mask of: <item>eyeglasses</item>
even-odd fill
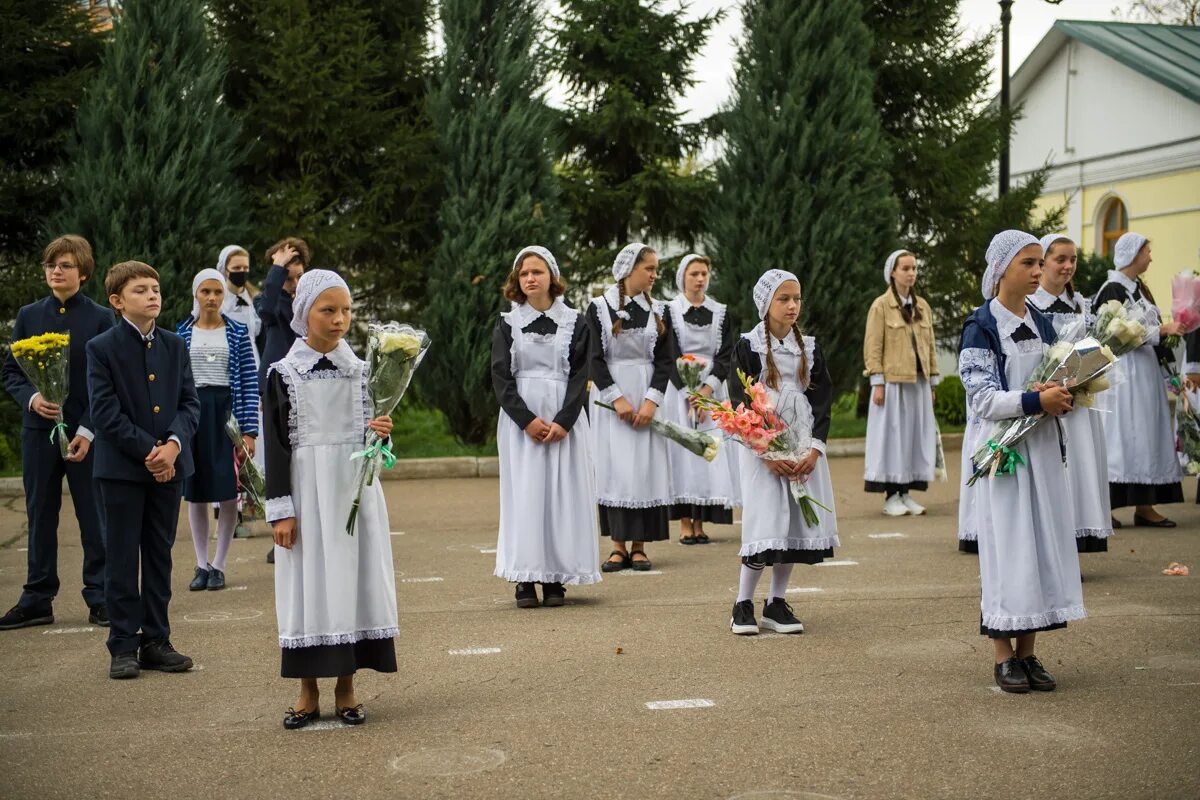
[[[44,270],[51,273],[57,271],[64,273],[78,268],[76,264],[69,262],[58,262],[53,264],[49,263],[43,263]]]

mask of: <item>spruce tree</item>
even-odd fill
[[[357,298],[373,313],[389,315],[419,300],[423,293],[423,266],[436,239],[436,205],[440,179],[434,154],[434,140],[426,109],[430,4],[427,0],[217,0],[213,5],[218,29],[230,48],[232,63],[226,85],[227,100],[244,119],[244,138],[250,156],[239,173],[248,190],[244,208],[253,221],[253,246],[256,255],[285,234],[299,234],[313,247],[315,265],[339,269],[352,279]]]
[[[445,52],[438,65],[430,100],[444,175],[444,195],[438,225],[441,241],[428,273],[427,327],[436,353],[421,372],[423,395],[443,411],[455,436],[470,444],[484,443],[495,431],[497,405],[490,380],[491,329],[499,313],[509,305],[500,293],[515,254],[524,246],[538,244],[559,251],[562,229],[552,155],[554,116],[542,100],[546,65],[536,50],[541,28],[534,0],[445,0],[440,10]]]
[[[606,274],[616,251],[632,240],[668,241],[691,248],[702,231],[702,213],[713,189],[711,170],[699,168],[691,157],[700,146],[704,125],[684,123],[676,100],[695,83],[690,65],[723,11],[687,21],[683,9],[665,10],[659,0],[563,0],[555,32],[556,68],[568,92],[560,170],[564,195],[570,214],[576,273],[590,279]]]
[[[96,252],[97,274],[90,287],[93,296],[103,296],[103,271],[114,263],[130,259],[143,260],[159,270],[163,294],[162,323],[172,326],[191,310],[191,281],[196,271],[213,265],[220,246],[241,239],[245,232],[239,190],[233,173],[241,158],[238,121],[220,99],[226,68],[225,54],[206,29],[205,4],[200,0],[163,3],[156,0],[125,0],[115,21],[113,37],[79,111],[77,133],[70,146],[70,163],[64,179],[64,208],[54,227],[79,233],[91,241]]]
[[[801,325],[819,339],[837,389],[850,388],[861,373],[862,320],[872,298],[881,292],[879,251],[885,251],[894,236],[895,204],[887,171],[888,157],[872,98],[874,79],[868,64],[871,42],[859,1],[829,0],[797,4],[786,0],[748,0],[744,7],[744,33],[737,57],[733,99],[722,115],[724,134],[722,157],[717,166],[718,189],[709,222],[722,299],[729,303],[736,324],[746,331],[758,322],[750,291],[759,274],[770,268],[789,269],[800,277],[805,295]]]

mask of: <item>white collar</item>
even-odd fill
[[[610,307],[619,311],[623,310],[624,306],[618,307],[619,299],[619,287],[615,284],[607,288],[603,296]],[[648,312],[652,312],[652,306],[646,301],[644,293],[631,296],[627,296],[625,306],[631,302],[635,302],[644,310]]]
[[[548,317],[558,325],[564,324],[571,315],[573,310],[566,306],[561,297],[556,297],[549,308],[544,312],[539,311],[527,303],[519,303],[513,302],[510,310],[510,314],[515,314],[520,328],[524,328],[542,316]]]
[[[142,340],[144,342],[150,342],[154,340],[157,329],[156,322],[152,322],[151,328],[147,334],[143,334],[137,325],[122,315],[122,319],[133,329]]]
[[[685,314],[690,310],[694,308],[705,308],[714,313],[715,313],[724,306],[713,299],[710,295],[706,295],[700,306],[694,306],[688,299],[685,294],[680,293],[671,301],[676,308],[681,314]]]
[[[339,370],[345,372],[352,372],[364,366],[364,362],[359,359],[344,339],[340,341],[335,349],[328,353],[321,353],[311,348],[303,338],[297,338],[286,356],[301,374],[309,373],[322,358],[326,358]]]
[[[1080,295],[1076,294],[1074,300],[1068,297],[1065,289],[1062,295],[1055,295],[1051,293],[1043,287],[1039,286],[1038,290],[1030,297],[1036,300],[1047,308],[1055,302],[1060,301],[1071,306],[1077,310],[1080,310]]]
[[[1132,293],[1139,290],[1138,282],[1134,279],[1129,277],[1124,273],[1119,270],[1110,270],[1108,273],[1108,281],[1118,283]]]
[[[798,356],[804,353],[804,343],[797,340],[796,334],[792,331],[782,340],[772,336],[772,350],[780,350]],[[764,322],[760,322],[748,335],[755,351],[765,353],[768,333]]]
[[[1025,317],[1018,317],[1002,304],[998,298],[994,298],[990,303],[990,309],[997,323],[998,332],[1002,338],[1009,338],[1020,326],[1025,325],[1037,335],[1036,326],[1031,318],[1028,305],[1025,309],[1026,313]]]

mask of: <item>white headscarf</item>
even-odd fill
[[[760,320],[765,319],[772,300],[780,285],[789,280],[799,283],[798,277],[793,273],[778,269],[771,269],[764,273],[755,284],[753,291],[753,298]]]
[[[1020,230],[1011,229],[995,234],[986,251],[987,266],[982,283],[982,295],[986,301],[994,298],[998,284],[1020,250],[1029,245],[1040,245],[1039,240],[1031,234]]]
[[[192,282],[193,304],[191,315],[194,320],[198,320],[200,313],[200,307],[197,293],[200,286],[203,282],[210,280],[215,280],[221,284],[222,289],[225,289],[225,280],[223,274],[215,269],[207,268],[197,273]]]
[[[307,317],[313,305],[321,293],[331,288],[343,288],[350,294],[350,289],[340,275],[330,270],[315,269],[305,272],[298,281],[292,305],[293,317],[290,326],[299,337],[306,337],[308,332]]]
[[[1042,237],[1040,240],[1040,244],[1043,252],[1043,258],[1047,255],[1052,245],[1056,242],[1063,240],[1074,243],[1070,238],[1063,234],[1053,233]]]
[[[693,261],[704,259],[704,256],[694,253],[689,253],[681,259],[677,270],[675,283],[677,288],[680,293],[685,293],[684,280],[687,268]]]
[[[892,275],[897,261],[900,256],[909,253],[910,251],[903,249],[892,252],[885,261],[884,270],[884,280],[885,284],[890,284]]]
[[[526,255],[536,255],[545,261],[553,277],[560,278],[560,270],[555,258],[548,249],[535,245],[525,247],[519,251],[513,262],[514,271]]]
[[[226,245],[220,252],[217,264],[215,269],[221,273],[223,278],[229,257],[234,254],[249,254],[244,248],[238,245]]]
[[[1146,243],[1148,239],[1140,234],[1133,232],[1127,232],[1118,239],[1114,249],[1113,261],[1115,266],[1118,270],[1129,266]]]
[[[632,273],[638,254],[648,246],[638,241],[627,245],[616,255],[612,267],[612,275],[618,284]]]

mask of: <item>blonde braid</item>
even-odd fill
[[[807,389],[808,377],[808,361],[807,352],[804,346],[803,333],[802,329],[798,321],[793,323],[792,329],[800,349],[800,363],[799,367],[798,378],[800,385]]]
[[[665,325],[662,317],[655,312],[654,309],[653,301],[648,291],[644,291],[643,295],[651,310],[651,314],[654,316],[656,324],[657,335],[661,337],[665,332]]]
[[[773,337],[770,331],[768,322],[765,317],[763,321],[767,348],[766,357],[767,366],[766,383],[768,387],[775,390],[779,390],[779,374],[773,357],[772,346],[772,341]]]

